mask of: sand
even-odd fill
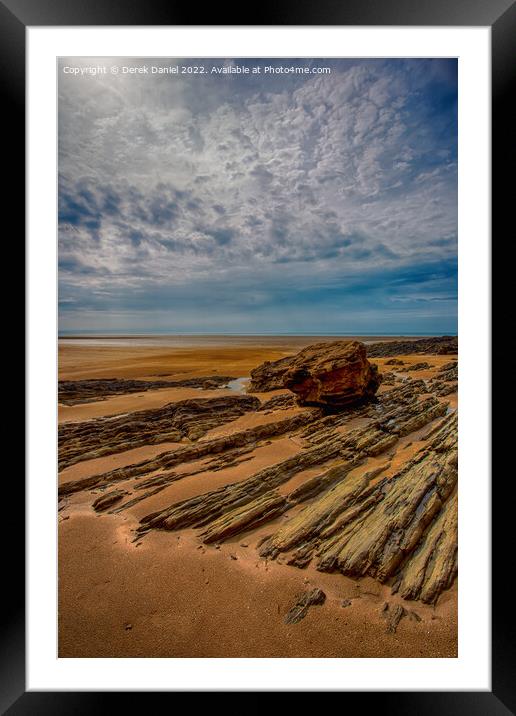
[[[258,558],[257,543],[285,518],[280,517],[266,525],[218,545],[201,546],[195,530],[186,529],[175,532],[152,531],[134,542],[134,530],[143,516],[170,504],[244,479],[261,469],[297,453],[302,446],[287,434],[255,448],[243,463],[216,471],[205,470],[179,480],[158,493],[117,514],[95,514],[90,505],[100,493],[97,489],[77,492],[59,504],[59,657],[457,657],[457,585],[442,594],[436,606],[404,601],[390,594],[390,588],[370,578],[355,580],[340,575],[317,572],[310,564],[305,570],[286,565],[280,557],[276,562]],[[81,341],[60,345],[59,377],[63,379],[110,377],[151,379],[166,372],[172,379],[220,374],[244,377],[261,362],[288,356],[314,340],[305,337],[217,346],[176,347],[119,345],[91,345]],[[175,388],[118,396],[94,403],[60,407],[60,420],[80,421],[162,405],[191,397],[231,394],[228,390],[208,391]],[[179,445],[169,443],[144,447],[75,464],[59,474],[59,483],[97,474],[153,456]],[[295,407],[277,414],[250,413],[211,431],[202,441],[301,412]],[[285,616],[300,594],[313,587],[323,588],[327,598],[323,605],[310,608],[306,617],[297,624],[285,624]],[[418,449],[418,432],[403,439],[387,473],[392,474]],[[392,605],[401,602],[408,611],[394,633],[387,632],[382,610],[386,600]],[[406,363],[426,361],[433,367],[412,376],[428,377],[451,356],[401,356]],[[291,489],[316,473],[305,469],[280,489]],[[203,469],[206,459],[173,468],[178,472],[188,473]],[[374,359],[382,371],[397,370],[382,359]],[[386,461],[381,457],[369,460],[366,469]],[[138,483],[129,481],[123,488],[130,490]]]

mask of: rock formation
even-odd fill
[[[320,605],[324,603],[326,599],[326,595],[320,588],[315,588],[302,594],[294,605],[286,615],[284,621],[288,624],[295,624],[302,620],[306,615],[310,607],[316,605]]]
[[[291,362],[291,357],[287,357],[276,361],[267,361],[251,371],[251,380],[247,388],[247,393],[258,392],[265,392],[283,388],[283,377]]]
[[[371,344],[367,346],[367,354],[369,358],[388,357],[399,355],[422,354],[456,354],[458,351],[458,340],[456,336],[443,336],[441,337],[431,337],[414,340],[388,341]]]
[[[407,371],[401,380],[392,373],[393,383],[376,394],[375,399],[335,408],[335,404],[323,403],[324,407],[294,407],[294,395],[284,390],[261,403],[256,396],[233,396],[177,402],[158,409],[64,425],[60,429],[60,459],[62,465],[155,442],[181,439],[185,442],[146,460],[60,484],[60,498],[84,490],[94,490],[91,507],[100,514],[121,512],[169,487],[173,482],[201,473],[213,473],[246,463],[237,478],[230,471],[226,482],[203,488],[205,492],[179,501],[164,491],[162,500],[138,515],[135,542],[152,530],[197,529],[201,543],[215,545],[261,528],[256,544],[260,556],[304,569],[310,563],[321,571],[339,572],[356,579],[369,576],[387,585],[396,596],[382,612],[389,631],[394,632],[402,618],[419,618],[398,601],[416,599],[433,604],[453,582],[457,573],[457,413],[443,395],[457,391],[457,361],[449,361],[439,368],[428,366],[430,378],[421,379],[418,372]],[[322,375],[332,376],[316,395],[328,400],[337,385],[342,394],[339,358],[330,361],[334,344],[326,343],[311,364],[305,352],[304,362],[323,384]],[[260,462],[260,448],[290,437],[295,450],[273,464]],[[300,620],[312,604],[322,603],[325,595],[314,589],[301,596],[286,617],[290,624]],[[217,437],[197,439],[210,428],[232,420],[247,411],[257,411],[250,427],[233,426]],[[299,377],[301,353],[289,360],[281,381],[298,370],[295,386],[309,379]],[[368,382],[363,346],[357,350],[359,357],[363,386]],[[324,354],[329,368],[322,371]],[[347,397],[358,390],[353,384]],[[375,382],[374,369],[368,378]]]
[[[358,341],[336,341],[328,343],[319,343],[307,347],[293,357],[283,377],[283,385],[297,395],[299,403],[303,405],[313,405],[332,408],[341,408],[362,402],[373,397],[379,387],[381,380],[377,367],[369,363],[366,357],[366,346]]]
[[[442,336],[411,340],[378,342],[366,346],[367,358],[389,357],[399,355],[422,354],[455,354],[458,350],[458,341],[456,336]],[[296,356],[289,356],[276,361],[268,361],[251,371],[251,381],[246,392],[266,392],[284,387],[283,379]],[[386,365],[403,365],[404,361],[398,360],[386,361]]]
[[[457,473],[457,415],[449,414],[429,444],[421,449],[410,462],[389,479],[375,480],[375,476],[368,473],[341,480],[318,500],[307,506],[261,545],[261,556],[274,557],[281,552],[300,550],[305,562],[316,556],[318,569],[325,571],[339,571],[349,576],[372,576],[382,582],[393,579],[393,591],[408,599],[418,598],[432,603],[441,592],[451,584],[457,572],[457,510],[456,495]]]
[[[125,467],[114,469],[108,472],[81,479],[66,482],[59,486],[59,495],[64,495],[98,486],[104,486],[144,475],[159,469],[169,469],[178,465],[198,460],[249,445],[256,446],[260,441],[292,432],[314,421],[315,417],[320,417],[320,411],[313,410],[299,413],[291,417],[261,425],[210,440],[201,441],[164,452],[153,458]]]
[[[125,415],[104,417],[77,423],[64,423],[59,426],[59,467],[62,469],[77,462],[127,450],[143,445],[167,442],[178,442],[185,438],[196,440],[211,429],[236,418],[249,411],[256,410],[260,405],[260,401],[254,396],[235,395],[226,397],[191,399],[168,404],[160,408],[138,411]]]
[[[93,509],[98,512],[106,510],[111,507],[116,503],[123,499],[123,497],[127,494],[125,490],[115,490],[100,496],[92,504]]]
[[[137,380],[112,378],[100,379],[90,379],[73,381],[67,380],[61,380],[58,384],[58,400],[61,404],[70,405],[100,401],[113,396],[158,389],[188,387],[206,389],[214,389],[223,387],[236,378],[225,376],[210,376],[171,381],[161,380]]]

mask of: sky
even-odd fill
[[[457,331],[457,63],[455,59],[323,60],[61,58],[58,65],[59,333],[138,333],[449,334]],[[205,73],[152,74],[151,67],[171,68],[202,67]],[[148,73],[124,73],[123,67],[148,68]],[[106,67],[106,73],[92,73],[95,67]]]

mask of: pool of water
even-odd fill
[[[239,393],[245,393],[247,384],[251,377],[241,377],[229,382],[226,387],[229,389]]]

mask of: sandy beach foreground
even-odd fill
[[[397,592],[392,581],[319,569],[316,560],[282,547],[263,557],[263,545],[277,542],[310,506],[317,513],[321,496],[292,500],[325,471],[339,464],[333,453],[294,469],[290,465],[336,436],[345,441],[356,429],[368,430],[373,420],[367,408],[345,419],[324,418],[314,409],[296,405],[286,389],[245,393],[251,371],[266,361],[278,361],[314,342],[314,337],[247,337],[238,339],[185,340],[183,345],[127,340],[62,340],[59,347],[59,377],[73,393],[60,398],[59,543],[59,657],[457,657],[457,581],[440,590],[436,599],[405,598],[401,595],[409,574]],[[378,392],[381,409],[392,410],[391,395],[403,395],[410,426],[398,431],[385,450],[371,451],[349,469],[345,480],[358,484],[369,478],[371,488],[398,475],[431,441],[457,407],[456,383],[446,382],[446,374],[457,355],[406,352],[396,355],[397,365],[388,355],[369,358],[385,377]],[[224,508],[193,524],[186,512],[215,491],[245,489],[255,475],[275,478],[274,496],[260,515],[236,531]],[[298,621],[288,618],[298,601],[313,590],[321,590],[326,598],[310,606]],[[81,397],[82,381],[116,379],[122,384],[100,384],[103,393]],[[276,479],[275,466],[282,464],[287,471],[285,479]],[[150,530],[153,516],[164,514],[166,519]]]

